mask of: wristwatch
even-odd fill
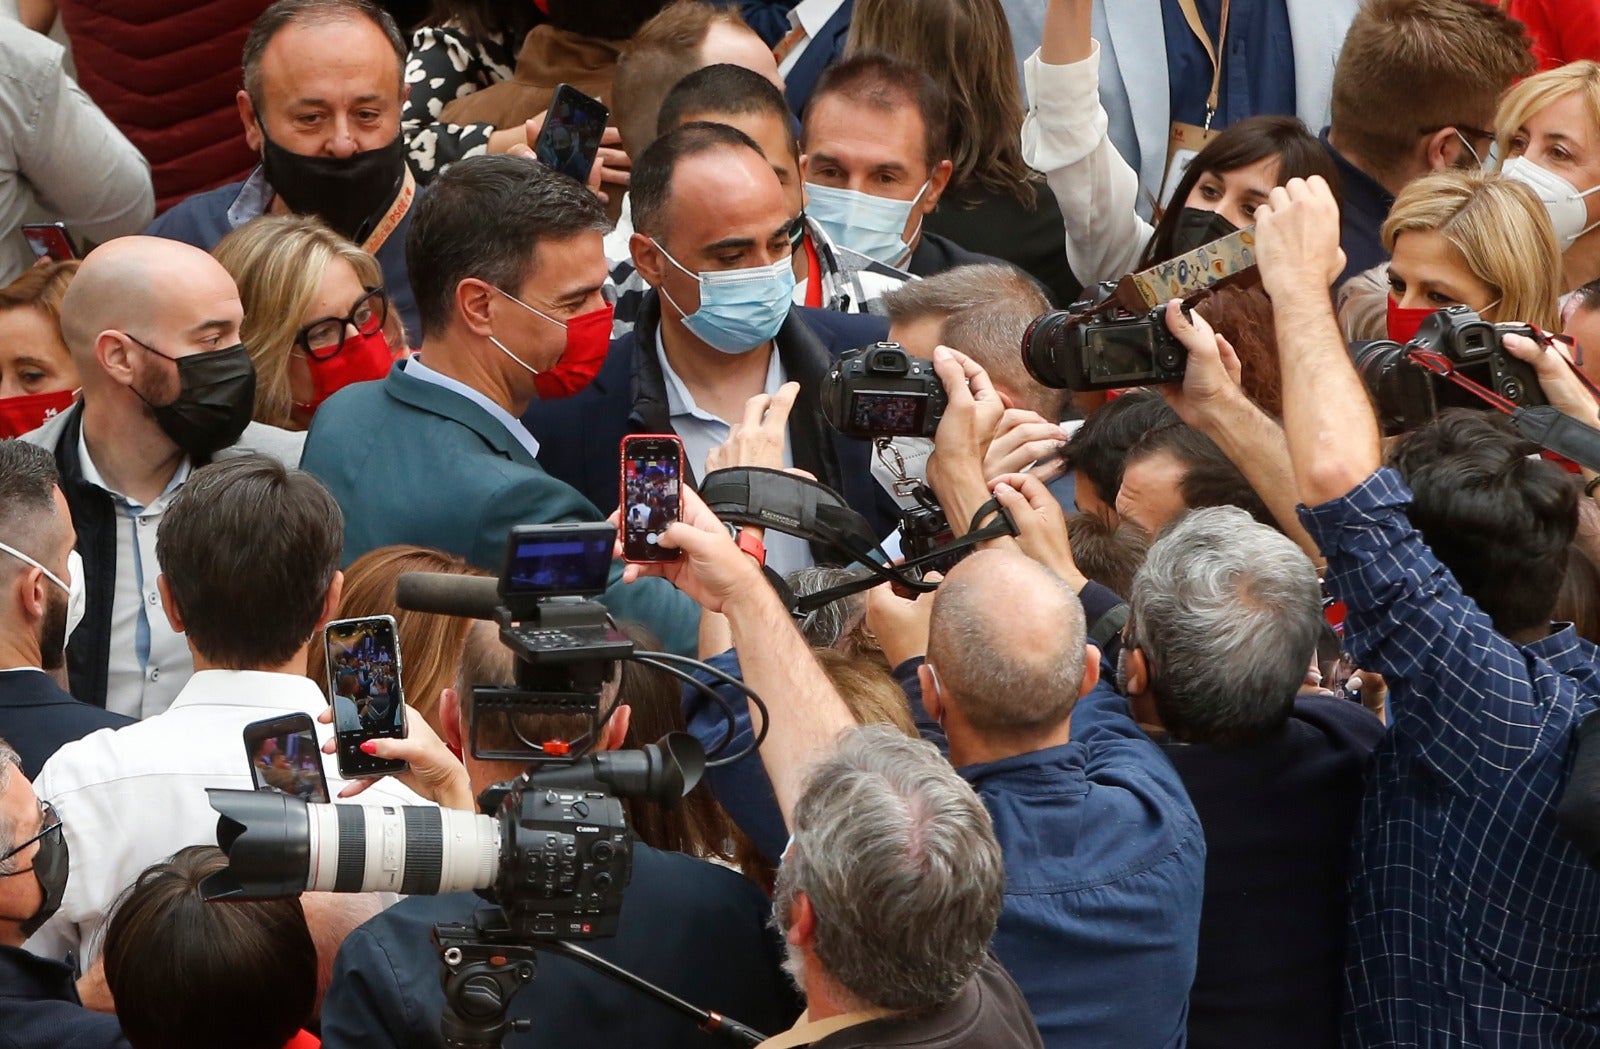
[[[727,527],[738,548],[753,558],[759,566],[765,566],[766,551],[763,541],[754,530],[746,528],[740,528],[730,522]]]

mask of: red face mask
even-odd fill
[[[349,385],[383,378],[387,375],[393,362],[393,353],[382,329],[370,335],[360,334],[352,338],[346,338],[338,352],[329,359],[319,360],[308,355],[305,359],[310,371],[313,387],[312,400],[308,403],[296,402],[295,407],[313,415],[321,404],[339,390]]]
[[[1388,338],[1403,345],[1415,338],[1423,321],[1438,310],[1434,308],[1402,308],[1391,294],[1387,300],[1387,330]]]
[[[565,321],[566,339],[564,352],[556,365],[534,376],[535,389],[540,400],[549,400],[573,396],[588,386],[600,371],[606,358],[611,337],[614,307],[609,303],[597,309]]]
[[[46,393],[11,397],[0,399],[0,439],[16,438],[33,430],[73,405],[77,390],[68,390]]]

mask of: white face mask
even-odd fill
[[[1583,235],[1596,228],[1600,223],[1589,223],[1585,197],[1600,191],[1600,185],[1585,191],[1580,191],[1563,177],[1544,168],[1523,157],[1516,157],[1505,161],[1500,170],[1504,177],[1521,182],[1533,189],[1549,213],[1561,252],[1566,252]]]
[[[68,558],[68,571],[71,582],[65,582],[47,567],[21,551],[4,543],[0,543],[0,552],[6,553],[43,572],[45,576],[68,594],[67,624],[64,637],[69,638],[81,623],[84,617],[86,605],[86,592],[83,580],[83,564],[81,556],[76,549],[70,550]]]

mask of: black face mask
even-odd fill
[[[391,204],[403,184],[406,162],[404,135],[398,135],[389,145],[343,158],[299,155],[276,144],[263,133],[263,170],[268,183],[294,213],[320,216],[335,232],[359,245]]]
[[[1234,233],[1239,229],[1219,212],[1185,206],[1180,212],[1173,229],[1172,238],[1172,250],[1174,257],[1185,254],[1203,245]]]
[[[33,862],[32,871],[41,888],[42,900],[40,909],[32,916],[20,924],[19,928],[24,938],[30,937],[58,912],[62,904],[69,873],[69,853],[63,830],[56,830],[41,838]]]
[[[254,366],[244,345],[173,358],[133,338],[141,347],[176,364],[180,383],[179,395],[168,405],[156,405],[134,390],[150,407],[157,423],[170,439],[192,458],[202,460],[237,441],[253,416],[256,378]]]

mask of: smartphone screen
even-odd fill
[[[328,622],[324,634],[329,694],[333,706],[339,772],[344,779],[385,775],[406,771],[406,762],[384,759],[362,753],[361,744],[371,739],[405,737],[401,660],[394,617],[388,615]]]
[[[660,538],[670,524],[680,519],[680,495],[683,470],[682,442],[676,436],[646,435],[625,438],[622,443],[622,490],[620,503],[624,530],[624,559],[630,562],[660,562],[677,560],[682,552],[660,546]]]
[[[534,152],[539,161],[549,167],[568,175],[581,183],[586,183],[598,152],[609,115],[607,107],[598,100],[564,83],[557,86],[544,123],[534,145]]]
[[[322,766],[320,750],[312,717],[302,713],[267,719],[247,725],[244,731],[244,743],[254,786],[257,791],[276,791],[309,802],[328,803],[330,798]]]
[[[38,224],[25,224],[21,227],[23,234],[36,258],[49,258],[55,261],[69,261],[78,258],[63,222]]]

